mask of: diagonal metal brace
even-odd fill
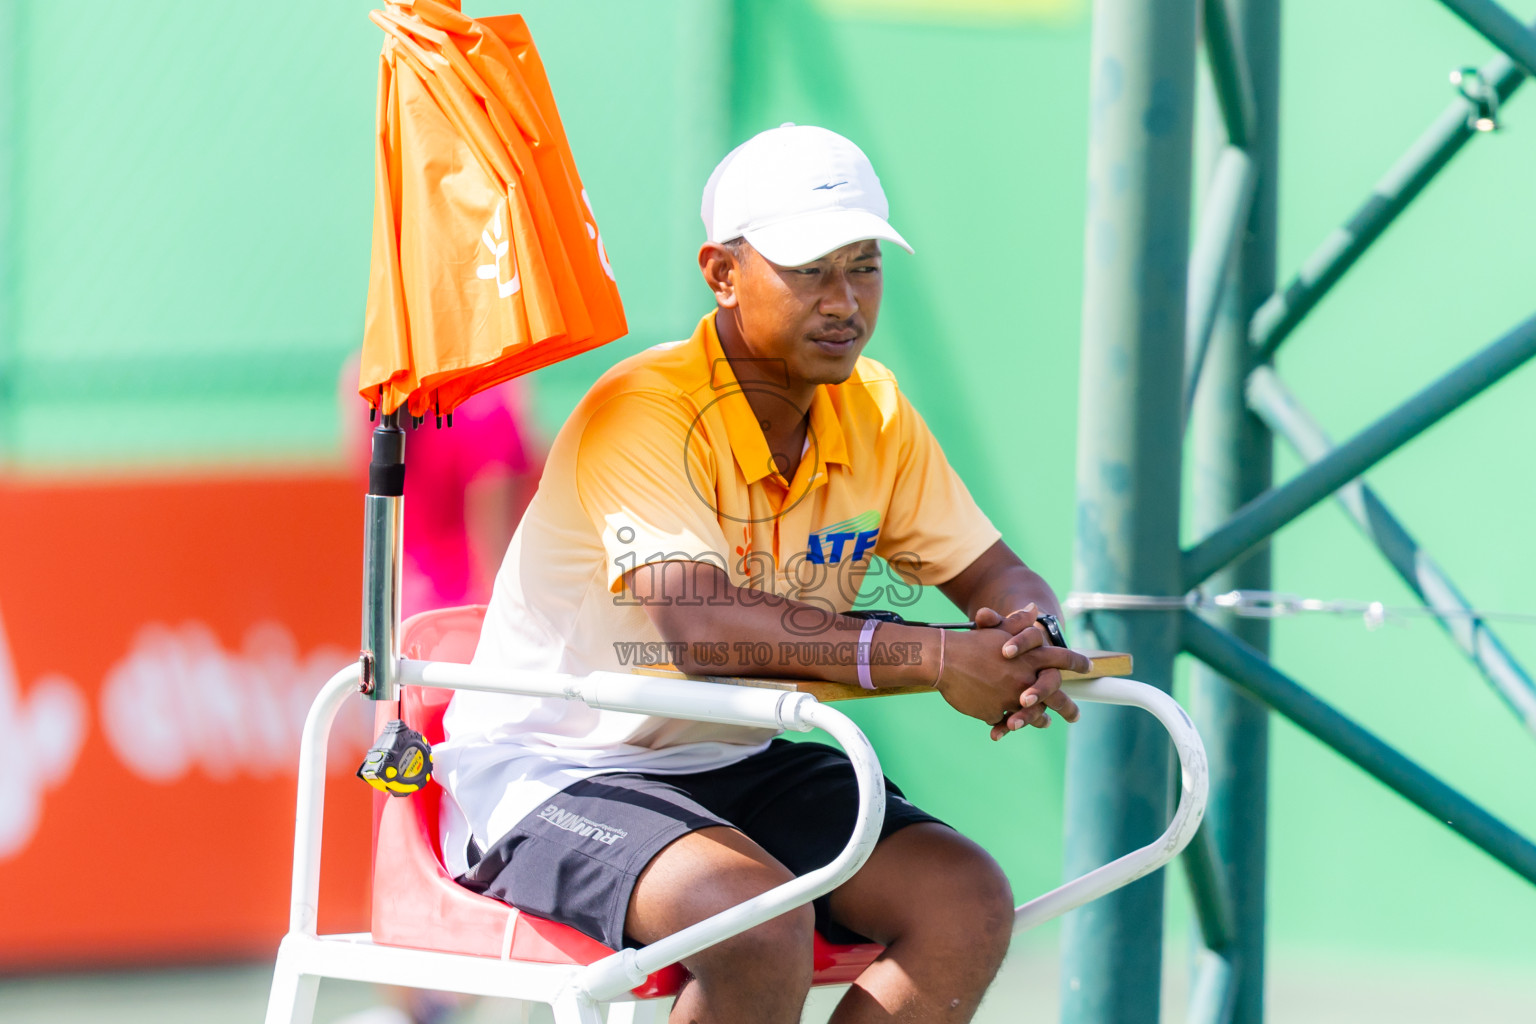
[[[1536,75],[1536,31],[1529,29],[1503,7],[1492,0],[1442,0],[1440,1],[1477,32],[1510,57],[1529,74]]]
[[[1191,590],[1372,466],[1528,361],[1536,352],[1536,316],[1531,317],[1381,418],[1279,488],[1271,489],[1243,506],[1230,520],[1183,553],[1181,590]]]
[[[1249,335],[1257,363],[1269,361],[1295,328],[1477,132],[1471,125],[1478,108],[1471,100],[1459,95],[1376,184],[1370,195],[1345,224],[1331,233],[1303,264],[1294,277],[1261,305],[1250,320]],[[1502,54],[1479,68],[1479,77],[1490,85],[1500,104],[1506,102],[1526,79],[1526,72]]]
[[[1437,619],[1460,650],[1464,653],[1532,733],[1536,735],[1536,684],[1485,622],[1469,614],[1474,607],[1367,484],[1357,479],[1341,488],[1334,497],[1424,604],[1438,611],[1454,613]],[[1270,368],[1259,367],[1248,377],[1247,404],[1275,433],[1286,439],[1304,460],[1314,464],[1335,450],[1329,438]]]
[[[1202,5],[1203,35],[1214,86],[1229,143],[1240,148],[1246,148],[1253,136],[1258,118],[1253,86],[1245,52],[1238,35],[1237,25],[1229,6],[1229,0],[1204,0]]]
[[[1182,635],[1186,650],[1254,696],[1528,881],[1536,885],[1536,845],[1452,787],[1279,671],[1259,652],[1231,634],[1186,611],[1182,615]]]
[[[1245,151],[1227,145],[1218,159],[1202,210],[1188,269],[1184,382],[1182,402],[1183,421],[1187,424],[1235,253],[1247,224],[1257,176],[1254,161]]]
[[[1207,819],[1181,855],[1203,944],[1206,948],[1224,955],[1229,952],[1235,933],[1236,912],[1226,874],[1227,869],[1216,846],[1211,824]]]

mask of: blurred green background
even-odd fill
[[[371,228],[374,94],[380,38],[363,2],[328,0],[295,7],[93,0],[2,0],[0,37],[0,447],[7,473],[32,476],[337,463],[336,370],[360,340]],[[790,120],[849,134],[870,154],[892,201],[892,220],[918,250],[888,259],[886,305],[870,353],[891,366],[1004,536],[1064,594],[1070,572],[1090,32],[1087,0],[913,1],[529,0],[521,5],[543,55],[625,299],[632,335],[532,378],[539,420],[551,433],[597,373],[637,348],[686,335],[709,301],[695,269],[700,188],[718,157],[753,132]],[[1536,890],[1285,723],[1274,724],[1269,919],[1276,965],[1387,963],[1407,977],[1497,975],[1524,992],[1536,1020]],[[1313,315],[1280,356],[1280,372],[1335,437],[1344,438],[1530,313],[1536,293],[1536,99],[1520,92],[1505,109],[1504,131],[1477,138]],[[1290,0],[1284,5],[1279,268],[1284,279],[1452,98],[1447,71],[1488,59],[1492,47],[1429,0]],[[1432,625],[1307,618],[1277,623],[1273,655],[1280,666],[1525,833],[1536,836],[1536,743]],[[1471,598],[1482,607],[1535,613],[1536,371],[1526,367],[1378,468],[1369,479]],[[1064,728],[991,745],[975,723],[938,713],[936,698],[910,698],[858,710],[892,774],[912,795],[1000,854],[1021,896],[1051,887],[1060,875]],[[1412,597],[1333,506],[1319,505],[1276,540],[1276,588],[1313,596],[1412,603]],[[1536,627],[1509,626],[1504,637],[1528,665],[1536,663]],[[1168,924],[1176,940],[1189,926],[1178,894]],[[509,5],[465,1],[469,14],[505,13]],[[1528,21],[1536,0],[1505,4]],[[1278,480],[1298,466],[1282,449]]]

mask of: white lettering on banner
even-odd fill
[[[140,628],[127,654],[107,672],[99,701],[103,732],[120,761],[134,774],[149,782],[172,783],[198,767],[211,779],[263,778],[296,772],[302,725],[315,695],[326,680],[352,659],[344,649],[321,646],[302,658],[291,632],[278,622],[260,623],[249,628],[240,651],[225,651],[208,625],[194,621],[175,627],[153,623]],[[363,700],[346,703],[331,732],[328,767],[333,771],[351,768],[371,741],[371,715]]]
[[[506,298],[520,290],[520,279],[514,255],[510,253],[510,237],[504,237],[502,222],[502,201],[498,201],[487,228],[482,231],[481,242],[491,254],[492,262],[477,266],[476,271],[477,278],[484,280],[496,279],[499,297]],[[505,257],[510,268],[510,280],[502,281],[501,264]]]
[[[85,737],[88,717],[88,704],[76,683],[58,674],[47,674],[33,683],[24,699],[3,624],[0,620],[0,721],[6,729],[4,755],[6,778],[0,789],[0,860],[15,855],[28,845],[40,824],[44,791],[58,787],[72,772]]]

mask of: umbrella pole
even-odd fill
[[[368,490],[365,499],[365,536],[362,635],[362,692],[372,700],[396,701],[400,653],[398,637],[401,618],[401,585],[403,508],[405,472],[405,435],[399,424],[400,411],[382,415],[372,434]]]

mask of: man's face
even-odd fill
[[[828,385],[846,380],[874,329],[883,292],[880,248],[877,241],[867,240],[849,244],[807,265],[783,268],[768,261],[743,241],[734,247],[736,315],[742,337],[754,358],[782,361],[791,381]]]

